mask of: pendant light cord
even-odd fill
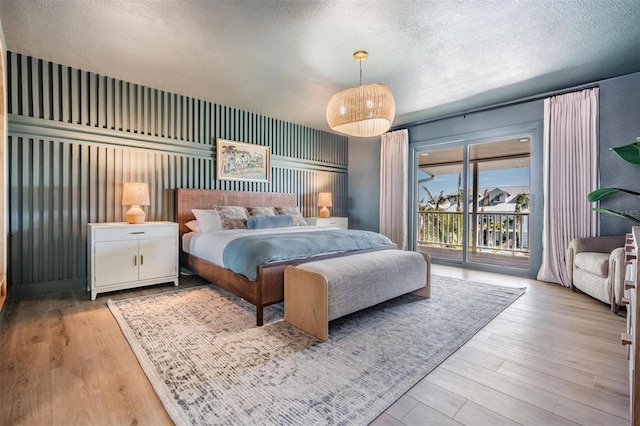
[[[359,59],[360,69],[360,82],[359,84],[361,87],[362,83],[362,59]]]

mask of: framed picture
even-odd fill
[[[217,165],[217,179],[222,180],[234,180],[260,182],[264,182],[268,183],[270,180],[270,147],[252,144],[237,142],[218,138],[217,141],[216,161]]]

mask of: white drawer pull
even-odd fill
[[[630,334],[626,333],[621,333],[621,341],[622,345],[631,345],[633,342],[633,338]]]

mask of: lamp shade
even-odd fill
[[[149,188],[147,183],[124,183],[123,188],[123,192],[122,205],[150,205]]]
[[[332,193],[326,192],[320,192],[318,196],[318,206],[320,206],[324,207],[325,206],[332,207]]]
[[[331,129],[351,136],[362,137],[368,137],[380,135],[390,128],[394,118],[396,109],[395,100],[389,88],[383,84],[372,84],[356,86],[337,93],[331,98],[327,107],[327,121]]]

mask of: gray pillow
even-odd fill
[[[276,210],[279,215],[290,215],[293,219],[293,226],[307,226],[308,224],[300,212],[297,207],[275,207]]]
[[[218,213],[221,223],[223,229],[246,229],[247,219],[248,221],[249,216],[245,207],[239,206],[214,206],[214,208]]]
[[[276,216],[277,214],[274,207],[246,207],[247,210],[250,216],[260,215],[267,216]]]

